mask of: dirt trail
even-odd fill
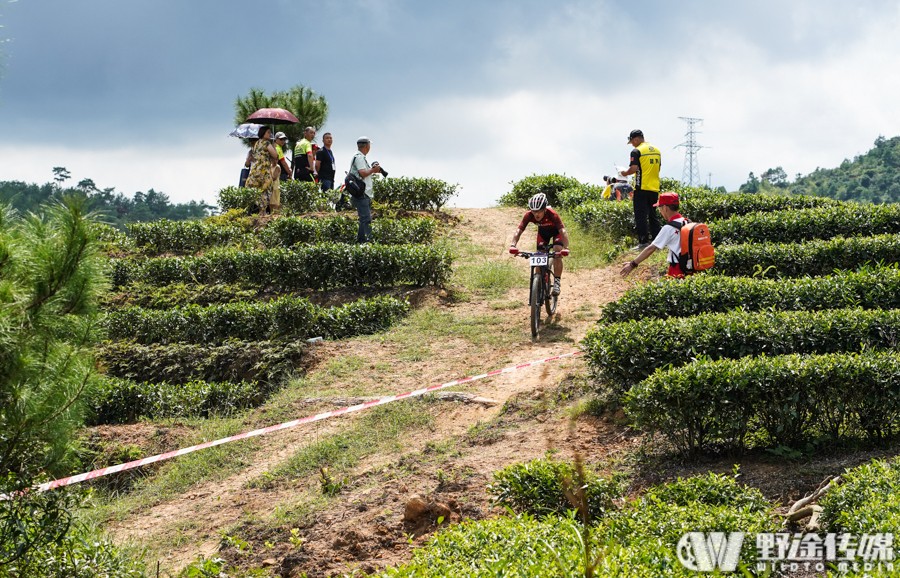
[[[491,511],[484,489],[493,471],[508,464],[540,456],[551,448],[568,457],[576,450],[595,457],[624,451],[635,442],[621,425],[583,417],[573,430],[564,416],[550,419],[538,411],[537,419],[524,419],[509,407],[546,405],[567,376],[583,374],[584,359],[575,357],[480,381],[465,390],[499,402],[493,406],[439,401],[434,429],[404,435],[404,453],[369,457],[353,471],[348,486],[324,510],[299,524],[304,541],[302,547],[290,547],[285,536],[290,526],[271,523],[271,532],[242,537],[254,544],[253,554],[243,556],[248,565],[265,565],[276,575],[328,576],[359,569],[366,573],[407,560],[420,532],[403,524],[403,508],[410,495],[419,494],[451,502],[462,517],[482,518]],[[351,356],[391,365],[384,380],[396,393],[572,351],[594,322],[603,303],[616,299],[632,282],[620,279],[617,265],[593,270],[569,271],[564,274],[558,313],[548,332],[555,340],[532,342],[528,326],[526,264],[520,260],[523,282],[509,291],[505,298],[522,303],[519,308],[493,308],[483,300],[435,305],[457,315],[490,315],[500,320],[490,329],[522,336],[510,350],[496,350],[455,338],[433,346],[445,351],[420,362],[401,361],[396,350],[372,339],[324,343],[317,347],[309,372],[325,367],[331,359]],[[278,466],[313,436],[320,437],[347,427],[355,414],[261,437],[251,466],[221,481],[201,484],[182,494],[107,525],[114,536],[151,546],[153,567],[158,557],[164,571],[172,575],[200,555],[210,556],[218,551],[222,530],[232,529],[250,519],[267,519],[279,505],[293,504],[303,491],[318,492],[317,479],[293,480],[270,489],[248,488],[247,482]],[[485,261],[513,260],[506,252],[510,235],[522,214],[520,209],[454,209],[461,221],[450,234],[483,251]],[[457,439],[455,453],[432,460],[426,459],[438,442]],[[472,433],[472,426],[494,420],[501,424],[483,437]],[[530,233],[520,243],[521,248],[532,244]],[[233,562],[234,551],[221,553]],[[309,408],[299,408],[300,416],[310,413]]]

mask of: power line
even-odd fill
[[[701,185],[698,155],[699,148],[709,148],[698,144],[696,141],[696,135],[700,133],[694,128],[704,120],[700,118],[684,117],[678,117],[689,125],[685,136],[687,140],[674,148],[685,147],[685,157],[682,176],[682,182],[690,186]]]

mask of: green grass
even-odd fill
[[[599,237],[576,226],[567,226],[566,230],[569,237],[569,242],[570,255],[564,259],[566,271],[588,270],[602,267],[617,259],[627,247]],[[574,219],[564,209],[560,214],[564,222],[574,224]]]
[[[302,448],[276,469],[250,481],[251,487],[268,487],[281,480],[308,476],[323,466],[336,475],[353,468],[362,459],[377,452],[401,449],[400,435],[411,429],[428,428],[433,426],[434,419],[430,412],[423,410],[422,400],[410,400],[372,409],[338,433],[327,436]]]
[[[500,297],[513,287],[520,283],[520,268],[512,259],[498,262],[490,261],[466,264],[456,268],[453,280],[454,284],[462,286],[463,290],[476,295],[492,298]]]
[[[502,323],[502,317],[490,315],[460,315],[452,311],[441,310],[431,307],[426,307],[413,312],[402,322],[384,334],[362,338],[377,339],[398,344],[404,348],[424,348],[423,344],[453,338],[463,339],[475,345],[501,346],[516,343],[522,336],[496,330]]]
[[[97,501],[85,514],[86,518],[97,522],[112,518],[121,520],[137,510],[157,504],[183,492],[201,482],[221,480],[252,464],[253,458],[260,446],[260,439],[250,439],[217,446],[176,458],[164,463],[157,474],[137,482],[129,494],[117,498],[95,494]],[[240,433],[246,429],[245,420],[240,418],[197,420],[198,427],[194,436],[180,444],[184,447]]]

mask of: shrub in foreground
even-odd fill
[[[874,460],[848,470],[841,474],[842,483],[830,489],[818,503],[823,509],[821,520],[827,531],[853,534],[895,532],[900,528],[900,457],[887,460]]]
[[[494,481],[488,488],[496,503],[509,507],[518,513],[526,513],[537,516],[554,515],[563,515],[566,511],[576,509],[565,496],[565,484],[576,481],[576,470],[572,464],[548,459],[536,459],[530,462],[514,464],[494,473]],[[583,487],[586,493],[589,515],[592,520],[598,519],[613,508],[613,500],[622,497],[622,489],[619,483],[588,473]]]
[[[739,486],[732,477],[711,474],[676,482],[652,489],[644,496],[605,518],[587,531],[572,517],[561,518],[550,516],[537,520],[526,514],[458,524],[438,533],[426,546],[414,551],[412,561],[401,567],[389,569],[380,575],[384,577],[413,577],[446,578],[461,576],[480,577],[508,576],[513,577],[562,577],[586,575],[585,560],[589,548],[591,562],[597,562],[592,571],[595,576],[626,578],[696,577],[696,572],[687,570],[676,558],[676,547],[683,533],[697,531],[746,532],[741,559],[748,568],[756,561],[755,533],[775,531],[771,507],[758,490]]]

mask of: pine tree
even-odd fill
[[[99,336],[98,295],[106,287],[105,258],[98,252],[92,219],[84,213],[84,200],[66,199],[41,213],[19,217],[6,207],[0,207],[0,490],[4,495],[0,505],[0,569],[31,563],[34,551],[63,539],[71,525],[70,507],[76,502],[72,494],[62,491],[40,494],[28,490],[36,480],[65,472],[71,461],[74,431],[84,423],[80,401],[94,371],[91,349]]]

